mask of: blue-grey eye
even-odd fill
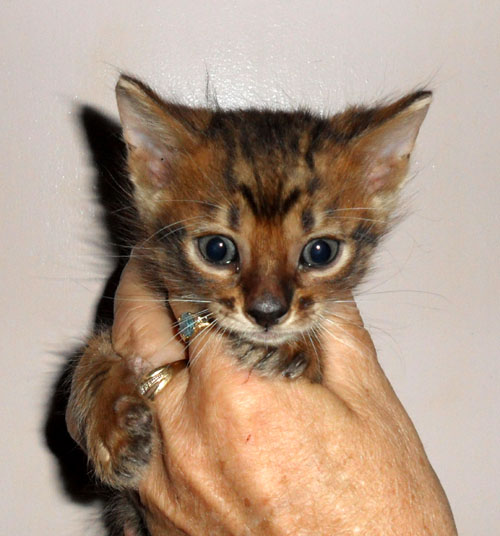
[[[222,265],[229,264],[237,260],[238,255],[236,246],[233,241],[226,237],[217,235],[208,235],[210,236],[205,236],[198,239],[198,247],[203,257],[210,263]]]
[[[302,265],[309,267],[318,267],[328,265],[337,257],[340,247],[339,241],[327,238],[318,238],[310,241],[304,248],[302,252],[300,261]]]

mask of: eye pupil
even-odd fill
[[[328,261],[330,257],[331,253],[331,249],[328,243],[322,240],[316,240],[313,244],[310,250],[310,257],[313,262],[318,264],[322,264]]]
[[[226,255],[227,251],[227,247],[224,242],[220,237],[214,237],[209,240],[206,246],[206,252],[207,256],[211,261],[215,262],[219,262],[223,260]]]

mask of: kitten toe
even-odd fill
[[[292,379],[298,378],[303,375],[309,364],[309,360],[305,352],[300,351],[296,353],[288,363],[286,363],[286,367],[282,370],[282,375],[287,378]]]
[[[92,456],[97,474],[105,482],[116,488],[126,488],[135,487],[150,459],[153,445],[153,420],[151,410],[147,404],[141,397],[132,395],[123,395],[117,399],[113,405],[113,412],[108,420],[107,418],[98,432],[100,438],[95,442],[96,446]]]

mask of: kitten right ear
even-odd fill
[[[408,167],[408,161],[412,152],[421,125],[426,115],[433,96],[430,91],[418,91],[403,98],[387,106],[380,107],[373,112],[373,126],[369,127],[352,141],[352,150],[363,164],[365,185],[366,192],[374,196],[394,193],[398,190],[405,178]]]
[[[176,159],[181,151],[189,147],[195,140],[194,130],[181,117],[183,107],[166,103],[150,88],[141,82],[129,76],[122,75],[116,86],[116,96],[124,137],[128,150],[129,166],[132,180],[136,185],[148,187],[152,189],[161,189],[168,185]]]

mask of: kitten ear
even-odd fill
[[[376,124],[353,140],[353,150],[356,157],[361,159],[363,168],[363,175],[366,182],[366,191],[370,195],[393,193],[401,186],[408,170],[408,163],[421,125],[425,117],[432,99],[432,94],[428,91],[420,91],[404,98],[384,108],[377,110],[375,114]]]
[[[173,170],[173,166],[180,153],[191,145],[195,139],[195,130],[194,125],[189,125],[183,116],[183,112],[190,109],[164,102],[154,91],[140,81],[122,74],[116,86],[116,97],[125,141],[127,145],[130,172],[133,182],[139,185],[157,189],[167,186]]]

